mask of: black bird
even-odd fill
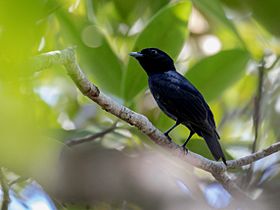
[[[156,48],[146,48],[139,52],[131,52],[130,55],[137,59],[140,64],[148,75],[148,81],[150,90],[158,105],[163,112],[176,121],[175,125],[168,129],[164,134],[170,139],[168,134],[176,127],[180,124],[185,125],[190,131],[188,138],[182,146],[184,150],[191,137],[196,133],[200,136],[204,138],[212,154],[216,160],[222,159],[222,160],[226,166],[226,160],[218,140],[220,138],[217,131],[213,115],[208,105],[200,92],[184,77],[176,71],[173,60],[164,52]]]

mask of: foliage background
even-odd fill
[[[136,51],[146,47],[157,47],[167,52],[174,58],[178,70],[188,78],[203,94],[212,108],[228,159],[237,158],[251,153],[256,133],[253,129],[256,115],[255,105],[260,81],[260,70],[259,63],[264,59],[265,63],[264,76],[262,82],[257,145],[257,150],[270,145],[279,139],[280,91],[280,75],[278,62],[273,68],[269,68],[279,55],[279,9],[280,4],[277,0],[257,1],[246,0],[240,1],[216,0],[170,1],[166,0],[148,1],[95,0],[73,1],[30,0],[26,1],[0,1],[0,94],[1,98],[0,109],[0,164],[21,176],[28,176],[41,170],[41,163],[51,163],[59,156],[59,152],[65,141],[99,132],[111,126],[117,120],[97,107],[81,95],[60,66],[40,72],[32,72],[27,61],[33,56],[46,52],[76,46],[80,65],[90,79],[103,91],[119,102],[146,116],[159,128],[164,131],[174,123],[160,112],[147,89],[147,77],[138,64],[127,55],[131,51]],[[256,163],[253,168],[246,168],[234,172],[240,184],[261,200],[264,196],[273,197],[274,192],[279,189],[279,154],[270,157]],[[99,143],[106,148],[137,150],[145,148],[151,142],[133,128],[120,122],[117,130],[103,137]],[[190,150],[212,159],[204,141],[195,136],[188,146]],[[176,142],[181,144],[187,136],[188,132],[186,128],[180,127],[170,135]],[[251,169],[253,174],[248,182],[248,173]],[[9,174],[7,179],[14,179]],[[15,190],[19,195],[22,190]]]

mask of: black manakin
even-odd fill
[[[157,103],[163,112],[176,121],[175,125],[168,129],[164,134],[170,139],[168,133],[180,124],[185,125],[191,132],[182,147],[185,148],[187,143],[195,133],[204,138],[212,154],[216,160],[222,159],[222,160],[226,166],[226,160],[218,140],[220,138],[217,131],[213,115],[208,105],[202,95],[189,81],[176,71],[173,60],[164,52],[156,48],[147,48],[139,52],[133,52],[129,54],[136,58],[147,74],[149,78],[148,81],[151,92]]]

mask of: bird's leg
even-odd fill
[[[187,139],[183,145],[181,146],[186,150],[187,150],[186,147],[186,146],[188,142],[195,133],[193,130],[190,130],[190,133]]]
[[[181,123],[177,120],[175,124],[165,132],[164,131],[164,135],[171,141],[171,139],[169,135],[168,134]]]

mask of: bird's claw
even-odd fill
[[[165,132],[164,134],[168,139],[171,143],[172,140],[171,137],[167,134]]]
[[[179,155],[180,158],[186,156],[188,153],[188,149],[182,146],[180,147],[183,149],[180,150]]]
[[[188,150],[184,144],[181,146],[181,147],[185,154],[185,155],[188,154]]]

